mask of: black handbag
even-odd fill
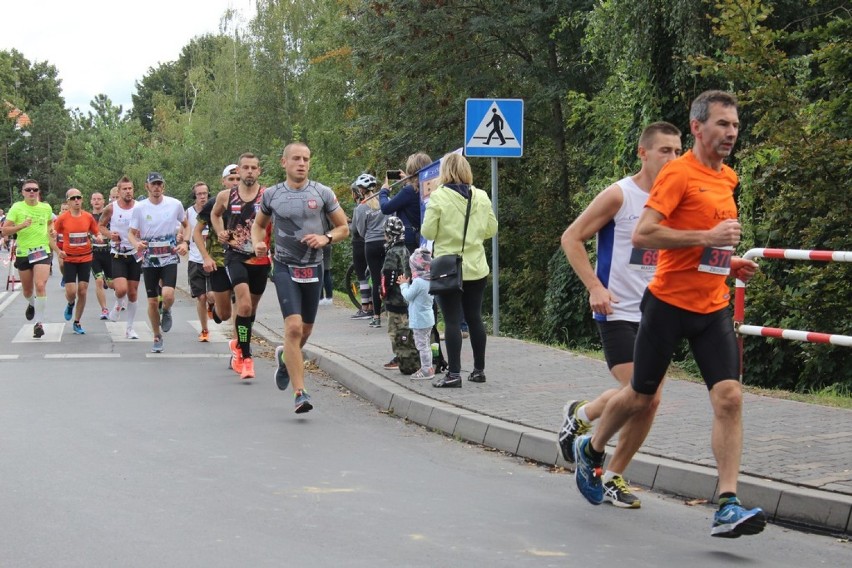
[[[463,291],[463,280],[462,261],[470,213],[473,191],[471,186],[466,210],[462,244],[462,249],[460,254],[452,254],[439,256],[432,259],[430,274],[430,282],[429,293],[433,295],[442,295]]]

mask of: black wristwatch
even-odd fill
[[[324,234],[328,239],[328,244],[332,244],[333,242],[333,237],[331,232],[328,232]]]

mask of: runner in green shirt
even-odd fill
[[[56,250],[56,244],[51,236],[50,227],[53,215],[50,205],[39,201],[39,186],[37,181],[28,178],[23,184],[21,190],[24,199],[13,204],[8,213],[2,231],[4,236],[15,236],[17,243],[15,266],[19,272],[24,296],[28,303],[25,314],[27,320],[35,320],[33,336],[38,339],[44,335],[43,322],[46,303],[46,284],[49,276],[52,259],[51,250]]]

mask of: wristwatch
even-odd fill
[[[333,242],[333,237],[331,232],[327,232],[326,234],[325,232],[325,237],[327,237],[329,242],[328,243],[328,244],[332,244]]]

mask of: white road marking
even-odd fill
[[[114,353],[70,353],[66,354],[45,354],[44,359],[69,359],[92,358],[118,358],[122,355]]]
[[[175,354],[163,353],[147,353],[145,357],[152,358],[180,358],[184,359],[189,358],[230,358],[230,353],[226,354],[222,353],[213,354],[205,353],[198,353],[194,354],[182,353]]]
[[[45,332],[44,336],[38,339],[33,337],[34,323],[28,323],[23,325],[12,341],[12,343],[33,343],[60,342],[65,325],[64,323],[43,323],[43,327]]]
[[[231,326],[227,325],[216,324],[212,321],[212,325],[208,325],[209,338],[209,342],[214,343],[226,343],[231,339],[226,333],[226,329],[228,332]],[[201,330],[200,322],[196,320],[187,320],[189,324],[193,327],[197,334],[200,334]]]
[[[133,328],[137,333],[140,339],[127,339],[125,336],[127,325],[126,321],[110,322],[112,321],[103,321],[110,336],[111,341],[116,342],[153,342],[153,334],[147,320],[137,321],[133,323]]]

